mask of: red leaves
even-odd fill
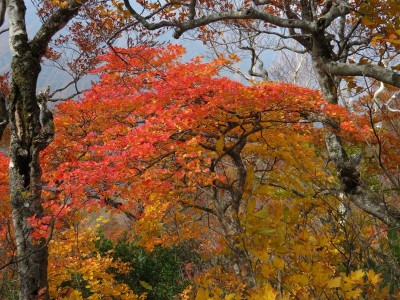
[[[81,208],[92,209],[101,206],[120,209],[129,212],[139,204],[144,206],[144,211],[136,215],[158,220],[181,201],[188,202],[187,198],[201,186],[211,186],[217,177],[222,182],[226,181],[225,174],[216,174],[210,170],[213,160],[235,145],[234,140],[241,136],[256,140],[260,137],[256,133],[266,128],[284,131],[304,118],[300,115],[314,112],[322,115],[322,100],[317,92],[287,84],[267,83],[256,86],[246,86],[226,78],[217,77],[221,61],[202,63],[197,59],[187,63],[180,63],[179,60],[184,53],[184,48],[176,45],[163,48],[144,48],[116,49],[117,53],[111,52],[100,57],[105,63],[95,71],[102,77],[84,96],[80,102],[66,102],[58,105],[55,121],[57,130],[55,141],[43,154],[49,186],[62,182],[59,188],[62,192],[57,194],[59,205],[67,203],[71,213]],[[223,148],[216,152],[216,142],[226,138]],[[122,203],[119,208],[108,203]],[[205,197],[199,197],[196,201],[203,202]],[[302,125],[296,129],[305,131]],[[150,232],[154,230],[145,226]]]
[[[36,214],[32,217],[26,219],[30,224],[33,229],[33,231],[30,235],[30,237],[35,239],[48,238],[51,233],[53,229],[51,226],[52,222],[52,217],[50,216],[45,216],[41,218],[37,218]]]

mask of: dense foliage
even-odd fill
[[[50,295],[55,298],[82,299],[98,299],[102,297],[162,299],[261,299],[290,298],[355,299],[360,298],[379,299],[398,294],[398,275],[399,241],[398,232],[355,207],[343,193],[325,149],[321,124],[340,124],[341,135],[347,149],[357,155],[361,151],[366,158],[360,172],[368,174],[371,191],[382,192],[388,202],[396,205],[397,193],[389,189],[382,175],[382,166],[373,157],[373,150],[380,145],[380,158],[392,173],[397,164],[393,153],[398,151],[395,117],[399,112],[388,112],[371,121],[365,108],[371,99],[365,97],[355,104],[352,112],[333,104],[327,105],[318,92],[288,84],[267,82],[249,86],[218,76],[220,66],[233,63],[226,57],[205,64],[199,57],[184,64],[180,60],[185,50],[177,45],[161,48],[119,48],[101,57],[103,65],[95,71],[101,78],[78,102],[70,101],[59,104],[55,113],[56,136],[54,142],[43,152],[45,216],[29,218],[34,230],[30,235],[37,240],[51,238],[49,268]],[[6,244],[8,212],[4,210],[2,232]],[[4,201],[8,202],[6,177],[1,177]],[[5,264],[14,250],[9,246],[2,257]],[[8,162],[3,155],[1,164],[5,169]],[[98,228],[105,232],[99,237]]]

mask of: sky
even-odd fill
[[[174,32],[170,31],[164,34],[160,39],[165,42],[180,44],[186,47],[187,53],[184,58],[185,60],[189,60],[199,55],[204,55],[206,60],[211,56],[210,52],[202,42],[193,40],[183,39],[185,38],[175,39],[172,36]],[[38,84],[38,91],[45,89],[49,84],[52,90],[53,90],[68,82],[70,77],[66,74],[54,68],[43,65]],[[6,72],[10,69],[11,57],[8,45],[8,33],[0,34],[0,73]],[[32,38],[36,32],[40,27],[41,23],[39,18],[36,14],[36,10],[31,1],[26,1],[27,8],[26,15],[26,21],[29,38]],[[90,86],[90,80],[94,78],[88,77],[81,82],[81,87],[86,88]],[[241,64],[242,71],[247,73],[248,64],[245,60]],[[223,73],[226,76],[232,77],[237,80],[241,80],[242,79],[230,73]],[[1,29],[7,28],[8,24],[7,20]],[[267,64],[272,58],[265,58]]]
[[[46,88],[49,84],[51,86],[51,90],[53,90],[67,82],[70,77],[66,74],[52,67],[42,65],[42,71],[39,77],[38,86],[39,91]],[[185,60],[189,60],[196,56],[203,54],[206,50],[205,46],[201,43],[182,39],[177,40],[172,38],[172,32],[167,32],[161,37],[161,41],[169,41],[173,43],[184,45],[187,49],[187,53],[185,56]],[[0,74],[9,71],[11,63],[11,55],[8,42],[9,36],[7,32],[0,35]],[[39,18],[36,14],[36,10],[31,1],[26,1],[27,10],[26,13],[26,22],[29,38],[31,39],[42,24]],[[90,78],[87,78],[82,81],[81,85],[87,88],[90,84]],[[7,19],[1,29],[5,29],[8,25]]]

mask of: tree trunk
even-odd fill
[[[43,218],[43,207],[41,201],[42,188],[41,183],[41,169],[39,161],[39,153],[51,140],[51,135],[44,139],[44,132],[45,124],[40,123],[40,110],[36,96],[36,84],[40,69],[39,61],[28,48],[21,56],[14,56],[12,64],[12,89],[9,101],[9,117],[11,133],[10,156],[10,187],[12,212],[18,256],[17,260],[19,280],[20,299],[38,299],[48,299],[48,293],[47,273],[48,257],[47,243],[45,239],[34,239],[29,235],[35,230],[29,222],[29,217]]]
[[[338,177],[341,183],[343,191],[350,200],[364,211],[379,219],[391,228],[397,228],[400,223],[400,210],[387,204],[382,201],[379,195],[373,193],[363,182],[360,174],[357,169],[358,162],[354,161],[346,152],[342,143],[341,138],[337,135],[336,129],[332,128],[327,124],[325,127],[325,138],[329,159],[334,163]],[[321,90],[326,101],[331,104],[338,104],[338,96],[335,82],[335,78],[332,74],[326,73],[324,56],[319,53],[313,57],[313,65]]]
[[[31,234],[34,230],[28,219],[34,216],[41,219],[44,211],[41,202],[41,169],[39,161],[39,153],[52,140],[53,132],[47,130],[48,124],[41,124],[41,114],[36,93],[37,80],[40,72],[40,57],[31,50],[26,31],[25,20],[25,6],[23,1],[8,0],[7,4],[10,24],[10,47],[13,55],[12,66],[12,87],[9,102],[9,119],[11,135],[10,148],[10,194],[17,252],[16,260],[19,278],[19,296],[20,300],[49,299],[47,274],[48,258],[47,243],[45,239],[33,239]]]
[[[69,1],[67,6],[55,10],[43,24],[33,39],[29,42],[25,22],[25,14],[26,8],[23,0],[6,0],[9,24],[9,39],[10,49],[13,57],[11,66],[12,76],[12,85],[8,108],[8,120],[11,134],[10,149],[10,196],[17,254],[14,261],[17,265],[19,280],[19,296],[20,300],[49,299],[47,270],[48,264],[48,256],[47,237],[33,238],[32,233],[36,230],[30,221],[32,217],[40,220],[44,215],[41,196],[42,190],[42,184],[41,179],[42,171],[39,160],[39,153],[50,144],[54,136],[53,115],[47,108],[47,94],[36,95],[37,81],[41,69],[40,63],[50,41],[56,33],[64,27],[77,13],[86,0]],[[1,112],[5,107],[3,100],[0,109],[1,132],[7,122]]]

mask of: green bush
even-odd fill
[[[114,259],[120,259],[121,261],[130,263],[130,273],[123,275],[117,275],[117,280],[130,286],[137,294],[148,293],[147,299],[152,300],[163,300],[174,299],[190,282],[184,271],[185,263],[198,261],[199,257],[191,252],[187,245],[178,245],[170,248],[166,248],[159,246],[155,247],[152,252],[148,252],[134,242],[127,241],[126,237],[115,242],[113,240],[105,238],[103,234],[99,233],[100,238],[97,242],[97,247],[101,255],[113,249],[113,255]]]

